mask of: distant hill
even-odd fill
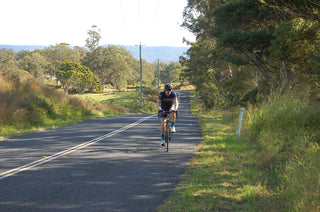
[[[163,62],[167,63],[172,62],[177,62],[179,61],[179,57],[183,55],[188,49],[190,47],[181,47],[159,46],[142,46],[142,58],[147,61],[149,62],[153,62],[158,60],[159,58],[161,62]],[[12,49],[15,51],[27,50],[32,51],[35,49],[42,49],[48,46],[34,45],[4,45],[0,44],[0,49],[6,48],[7,49]],[[131,52],[134,57],[138,59],[139,59],[139,46],[127,46],[123,45],[125,46],[120,46]],[[104,45],[102,46],[106,46],[108,45]]]
[[[22,50],[26,50],[33,51],[35,49],[42,49],[46,47],[47,46],[37,45],[6,45],[0,44],[0,49],[4,49],[4,48],[8,49],[12,49],[17,52]]]
[[[183,55],[188,49],[188,47],[179,47],[159,46],[142,46],[142,58],[147,61],[149,62],[153,62],[158,60],[159,59],[161,60],[160,61],[168,63],[169,62],[177,62],[179,61],[179,57]],[[139,46],[121,46],[131,52],[134,57],[139,59]]]

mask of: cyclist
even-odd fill
[[[174,133],[176,132],[175,126],[176,114],[175,112],[178,108],[178,101],[176,93],[173,91],[173,87],[170,83],[166,83],[164,87],[164,90],[160,92],[157,102],[157,108],[158,108],[160,112],[161,128],[161,145],[164,146],[165,138],[165,133],[166,115],[163,111],[172,111],[171,116],[171,132]]]

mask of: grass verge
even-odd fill
[[[260,202],[267,199],[269,193],[262,180],[263,171],[255,168],[256,159],[254,149],[239,140],[235,135],[239,113],[231,111],[212,111],[199,113],[200,107],[193,102],[193,111],[199,114],[199,123],[202,129],[203,140],[198,149],[195,157],[190,163],[189,167],[184,174],[181,181],[171,195],[159,209],[159,211],[238,211],[257,210]]]
[[[182,180],[163,205],[159,206],[158,211],[320,211],[320,149],[319,145],[320,119],[319,99],[314,98],[314,93],[305,88],[298,90],[292,90],[276,92],[260,105],[246,109],[241,139],[235,137],[238,119],[240,110],[230,111],[230,110],[201,111],[201,105],[193,101],[192,110],[199,114],[199,123],[202,130],[203,140],[188,168],[182,176]]]

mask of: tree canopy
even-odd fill
[[[64,91],[67,95],[70,84],[73,84],[75,88],[79,91],[80,94],[83,94],[86,89],[94,88],[99,91],[101,89],[98,78],[96,77],[90,69],[83,65],[82,65],[75,63],[67,62],[62,64],[58,72],[57,73],[57,77],[63,85]]]
[[[189,0],[184,12],[184,21],[182,25],[197,36],[196,42],[192,43],[185,58],[180,58],[185,67],[182,74],[196,85],[198,91],[205,100],[208,107],[212,107],[216,101],[225,106],[230,105],[245,104],[249,102],[254,103],[274,89],[278,87],[285,81],[291,86],[302,81],[312,81],[319,87],[319,69],[320,37],[319,12],[320,4],[310,0],[283,0],[279,1],[269,0],[227,0],[223,1],[217,0]],[[216,95],[211,101],[206,97],[210,91]]]

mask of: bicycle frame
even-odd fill
[[[171,140],[171,127],[170,129],[171,115],[172,111],[165,111],[164,113],[166,114],[166,118],[165,123],[166,121],[165,134],[165,142],[166,150],[168,153],[169,147],[169,140]]]
[[[173,111],[163,111],[162,113],[165,113],[166,115],[165,120],[166,118],[165,123],[165,142],[166,150],[168,153],[169,147],[169,140],[171,140],[171,130],[170,126],[171,118],[171,113],[173,113]],[[160,111],[159,110],[158,114],[158,118],[161,112]]]

